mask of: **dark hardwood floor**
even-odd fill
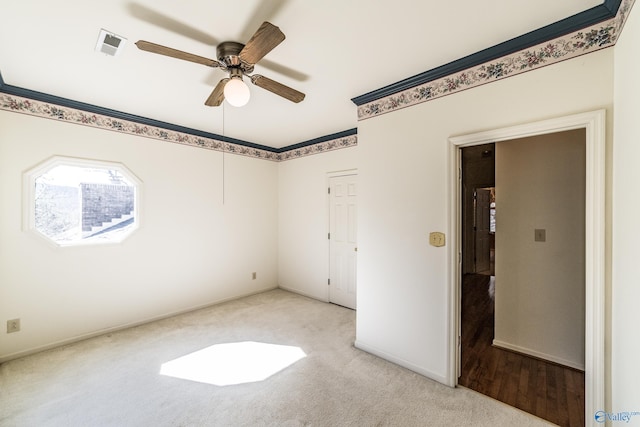
[[[458,384],[474,390],[561,426],[584,426],[584,372],[498,348],[492,346],[494,331],[494,304],[488,293],[489,276],[477,274],[470,274],[463,277],[462,292],[462,329],[461,374]]]

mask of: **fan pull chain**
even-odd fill
[[[222,158],[222,204],[225,205],[225,162],[226,142],[222,140],[222,151],[223,155]],[[225,134],[225,104],[223,101],[222,106],[222,135],[224,138]]]

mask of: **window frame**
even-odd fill
[[[121,244],[131,236],[140,228],[141,218],[141,206],[142,182],[124,163],[92,159],[55,155],[32,167],[23,172],[23,231],[36,236],[55,247],[76,247],[99,246],[113,244]],[[114,170],[123,175],[134,187],[134,220],[129,230],[117,238],[112,239],[82,240],[63,242],[57,242],[37,229],[35,215],[36,179],[57,166],[85,167]]]

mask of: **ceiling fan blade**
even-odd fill
[[[217,106],[221,105],[224,100],[224,88],[226,84],[231,78],[225,78],[220,80],[213,90],[208,98],[205,103],[205,105],[210,106]]]
[[[285,39],[285,35],[277,26],[265,21],[257,30],[246,44],[239,54],[241,60],[249,64],[255,64],[268,53]]]
[[[285,98],[295,103],[299,103],[305,98],[305,94],[273,80],[263,76],[254,74],[250,77],[253,84]]]
[[[291,0],[261,0],[254,10],[250,18],[246,21],[242,31],[240,34],[240,40],[248,40],[252,35],[256,28],[257,28],[265,21],[270,21],[276,17],[282,9],[286,8],[287,4]]]
[[[188,24],[186,24],[168,15],[162,13],[136,2],[130,2],[127,6],[130,14],[134,17],[148,23],[165,29],[210,46],[216,46],[220,42],[210,35]]]
[[[218,67],[221,65],[218,61],[211,59],[164,46],[143,40],[140,40],[135,43],[138,48],[142,50],[175,58],[197,63],[211,67]]]
[[[297,70],[291,68],[287,66],[273,62],[266,58],[265,58],[260,61],[260,66],[268,69],[295,80],[300,81],[305,81],[309,79],[309,75]]]

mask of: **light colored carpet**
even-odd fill
[[[275,290],[92,339],[4,363],[0,367],[0,426],[343,426],[545,426],[549,423],[464,388],[452,389],[352,347],[355,337],[355,311],[317,301],[281,290]],[[164,363],[216,344],[247,341],[300,347],[307,356],[263,381],[227,386],[219,386],[161,375],[160,370]]]

